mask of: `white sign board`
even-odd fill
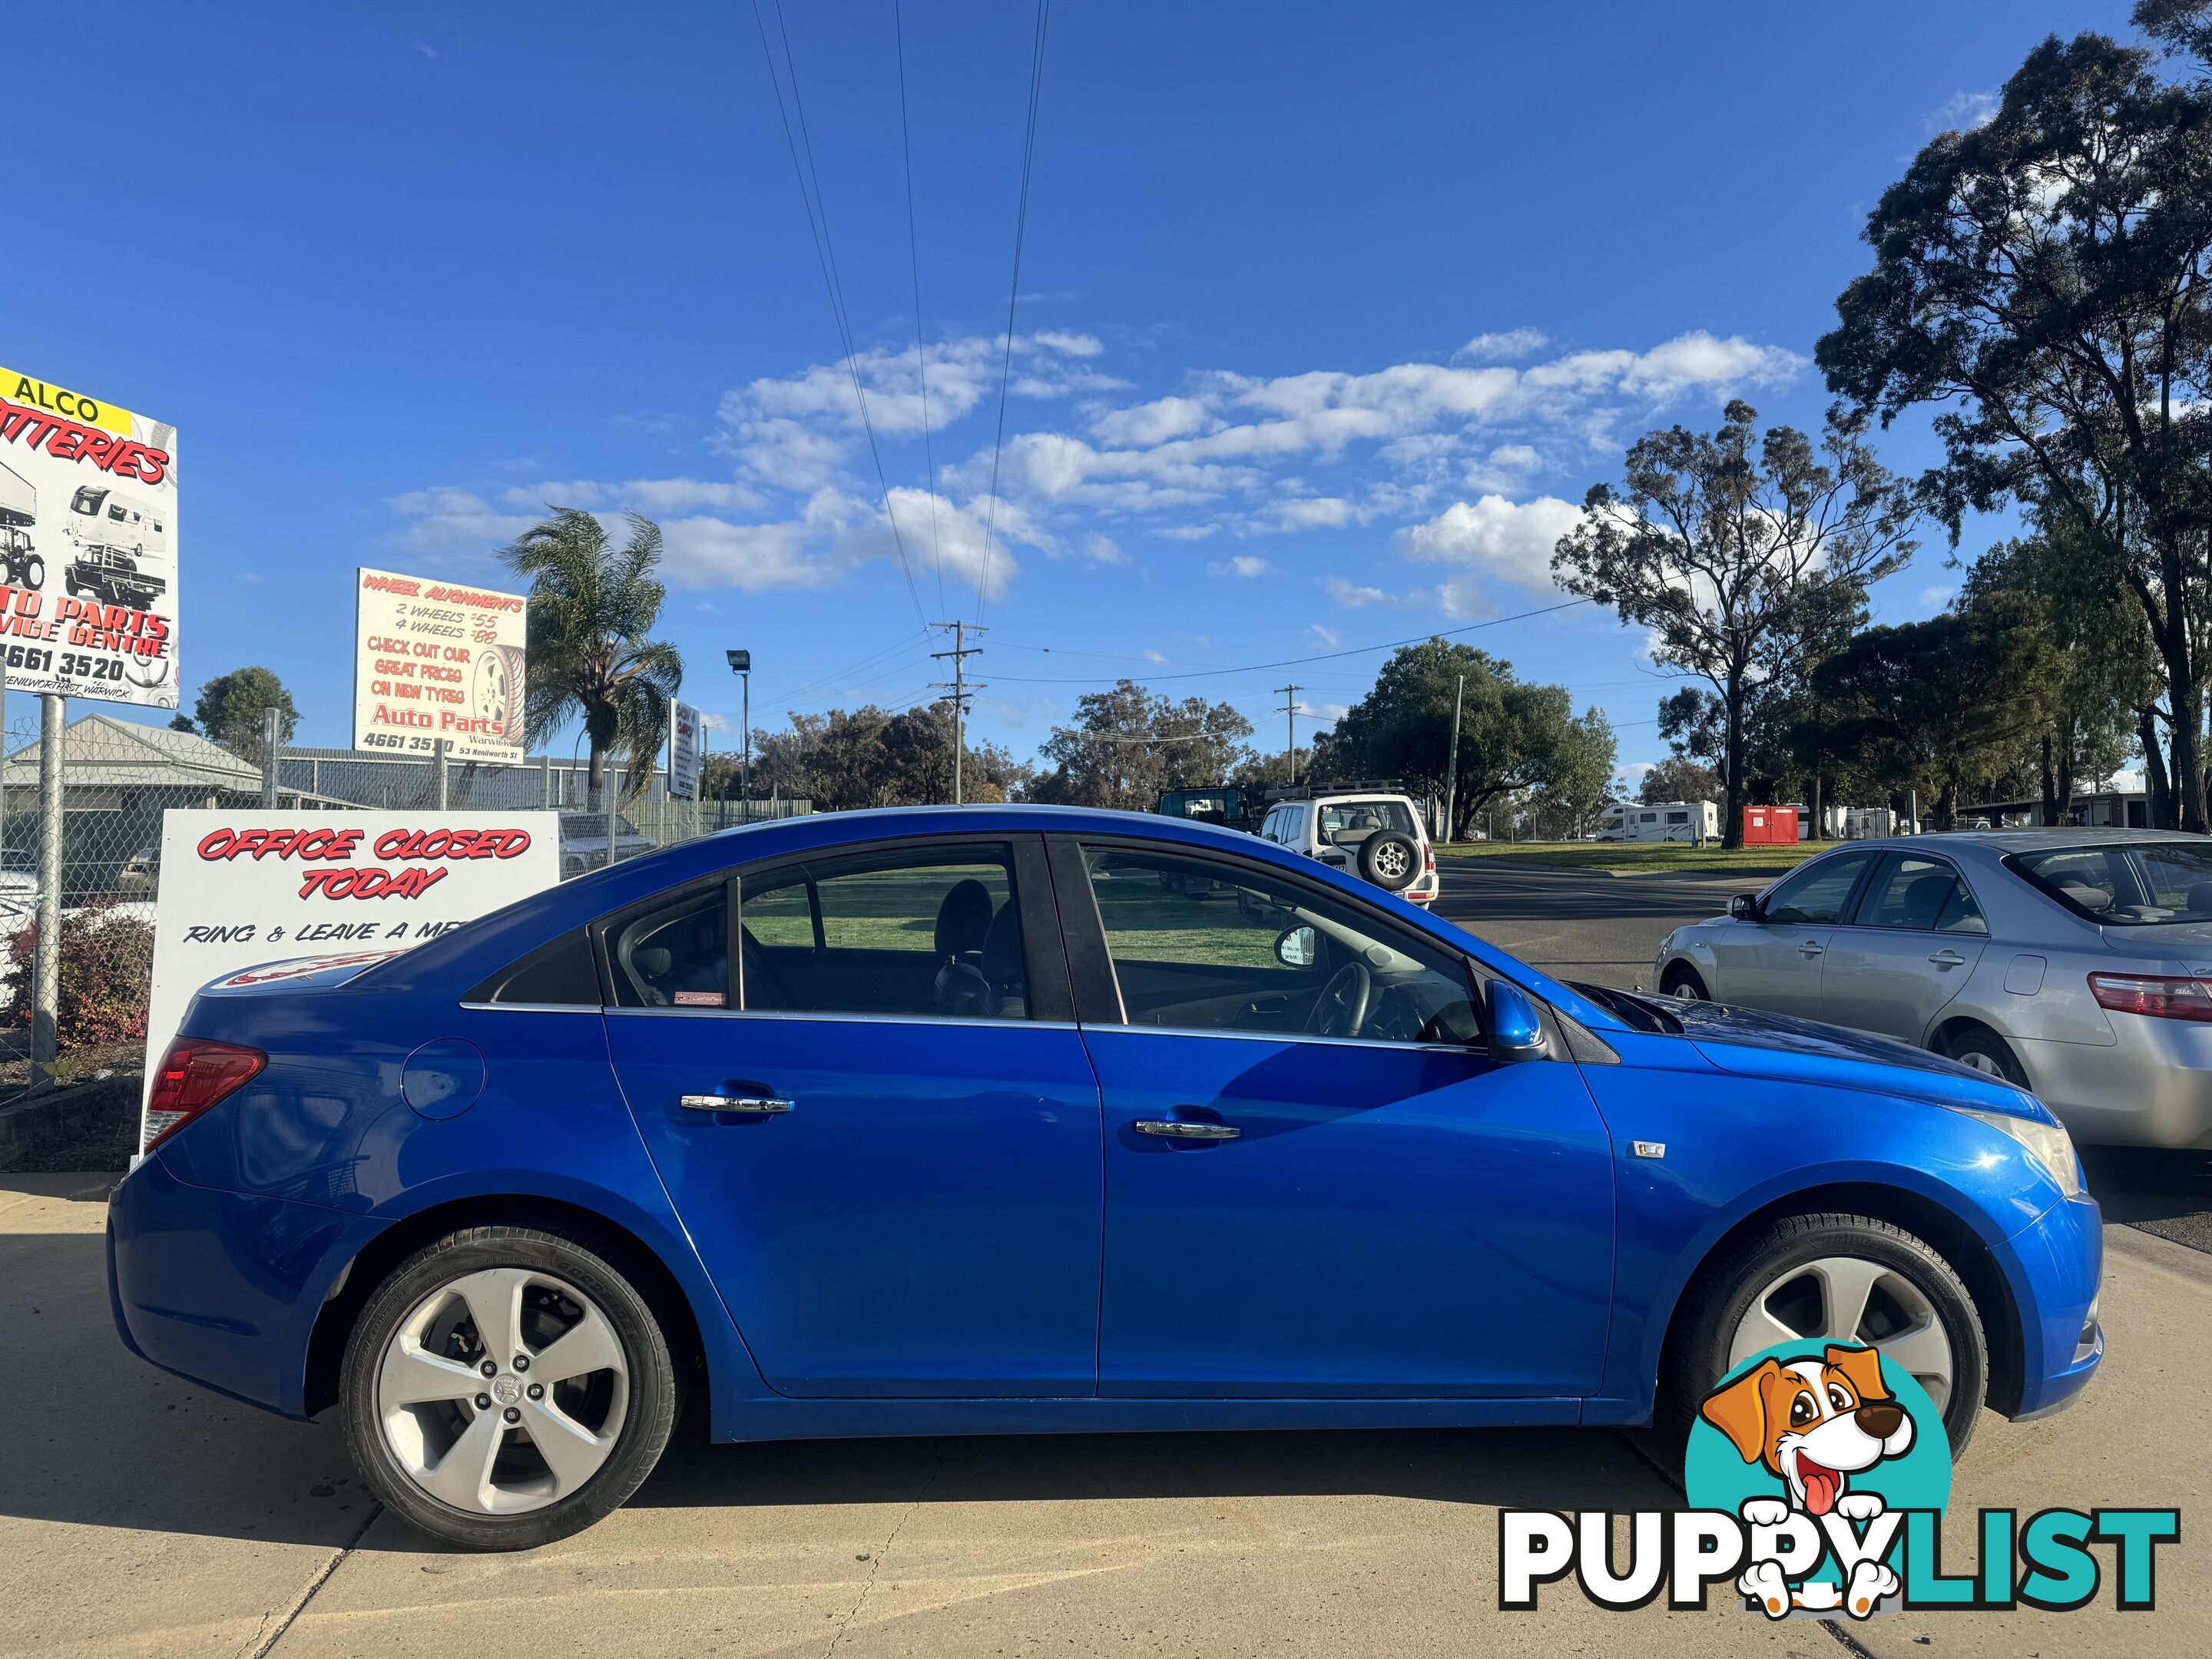
[[[527,600],[522,596],[363,568],[356,572],[356,748],[425,757],[442,738],[453,759],[514,765],[524,759],[523,707]]]
[[[194,809],[166,811],[148,1034],[148,1089],[195,993],[210,981],[258,966],[302,957],[377,956],[398,952],[557,882],[559,873],[558,814],[543,811],[232,811]]]
[[[103,401],[0,368],[0,653],[8,689],[171,708],[179,705],[176,436],[173,428]]]
[[[671,705],[668,793],[672,798],[691,799],[698,796],[702,757],[703,720],[699,708],[678,701]]]

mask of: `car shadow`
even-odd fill
[[[2201,1250],[2212,1251],[2212,1153],[2154,1148],[2086,1146],[2080,1149],[2091,1196],[2097,1200],[2107,1221],[2124,1223]]]
[[[927,1501],[1027,1503],[1044,1499],[1366,1494],[1438,1502],[1571,1509],[1661,1507],[1680,1500],[1623,1434],[1602,1430],[1440,1430],[1038,1435],[709,1444],[702,1410],[694,1407],[654,1475],[631,1503],[653,1509]],[[12,1380],[21,1397],[39,1401],[39,1431],[14,1442],[0,1464],[0,1515],[77,1525],[330,1547],[416,1551],[440,1547],[407,1528],[362,1528],[374,1510],[348,1457],[335,1412],[310,1425],[290,1422],[202,1389],[137,1359],[119,1345],[108,1310],[101,1236],[89,1232],[0,1235],[0,1316],[29,1339],[15,1348]]]

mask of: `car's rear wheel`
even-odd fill
[[[1803,1340],[1856,1341],[1873,1347],[1914,1376],[1942,1413],[1954,1457],[1971,1438],[1984,1395],[1988,1371],[1986,1340],[1979,1312],[1955,1271],[1924,1241],[1892,1224],[1857,1214],[1824,1213],[1787,1217],[1728,1248],[1687,1296],[1677,1317],[1662,1383],[1662,1425],[1686,1436],[1698,1404],[1734,1366],[1768,1346]]]
[[[1967,1026],[1949,1035],[1943,1046],[1947,1056],[1977,1071],[2021,1088],[2029,1087],[2025,1070],[2010,1048],[2001,1036],[1986,1027],[1977,1024]]]
[[[1669,965],[1662,977],[1661,987],[1662,994],[1683,1000],[1711,1000],[1711,995],[1700,975],[1692,967],[1678,963]]]
[[[553,1231],[503,1225],[471,1228],[444,1237],[403,1262],[370,1299],[351,1334],[343,1362],[342,1409],[349,1449],[368,1485],[387,1505],[429,1534],[465,1547],[495,1550],[532,1547],[584,1529],[623,1503],[651,1472],[671,1434],[678,1392],[669,1348],[650,1309],[629,1280],[583,1241]]]

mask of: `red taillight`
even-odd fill
[[[146,1116],[146,1151],[149,1152],[191,1120],[236,1091],[266,1066],[266,1054],[248,1047],[181,1036],[172,1044],[161,1065],[148,1103]]]
[[[2107,1010],[2156,1018],[2212,1022],[2212,988],[2194,976],[2161,976],[2092,972],[2087,981],[2099,1005]]]
[[[1428,873],[1433,873],[1437,869],[1436,857],[1432,845],[1425,848],[1425,871]]]

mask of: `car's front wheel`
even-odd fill
[[[580,1239],[539,1228],[495,1225],[465,1229],[433,1243],[399,1265],[370,1299],[351,1334],[343,1361],[342,1408],[349,1449],[367,1484],[387,1505],[431,1534],[471,1549],[531,1548],[584,1529],[623,1503],[650,1473],[669,1439],[678,1394],[668,1345],[647,1303],[626,1277]]]
[[[1765,1348],[1803,1340],[1856,1341],[1875,1348],[1914,1377],[1942,1415],[1954,1457],[1971,1437],[1985,1392],[1988,1350],[1982,1320],[1971,1295],[1950,1265],[1923,1240],[1893,1224],[1858,1214],[1823,1213],[1787,1217],[1728,1248],[1686,1298],[1671,1344],[1662,1408],[1662,1424],[1686,1436],[1698,1404],[1731,1369]]]
[[[1697,971],[1685,963],[1676,963],[1668,968],[1662,980],[1662,994],[1687,1000],[1711,1000],[1710,993]]]

